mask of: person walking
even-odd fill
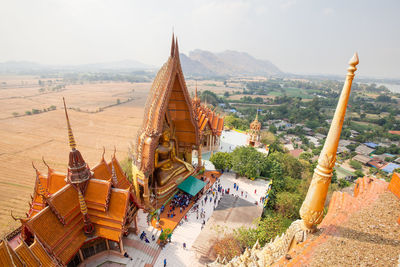
[[[186,249],[186,243],[184,241],[183,246],[183,248]]]
[[[167,261],[165,257],[164,262],[164,267],[168,266],[167,265]]]

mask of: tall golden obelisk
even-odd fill
[[[358,55],[356,52],[350,61],[346,79],[331,125],[327,138],[318,160],[318,164],[314,171],[313,177],[305,199],[300,210],[300,215],[303,221],[306,230],[314,230],[317,224],[321,222],[323,218],[323,211],[326,198],[332,175],[334,165],[335,165],[337,149],[345,116],[347,106],[355,71],[357,70],[356,66],[359,62]]]

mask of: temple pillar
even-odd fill
[[[328,190],[331,180],[333,169],[335,165],[337,149],[340,137],[347,106],[355,71],[357,70],[356,66],[359,62],[357,52],[350,61],[347,75],[333,119],[325,143],[318,160],[318,164],[314,171],[313,177],[305,199],[300,210],[300,215],[304,223],[305,229],[313,231],[317,225],[323,220],[323,211]]]
[[[144,189],[143,193],[143,197],[144,203],[146,208],[151,210],[152,208],[150,204],[150,195],[148,186],[148,182],[149,178],[147,176],[144,178],[144,182],[143,189]]]
[[[198,147],[198,167],[201,167],[202,163],[202,148],[201,150],[202,145],[200,144]]]
[[[134,220],[135,230],[135,234],[138,235],[139,233],[138,224],[137,211],[134,216]]]
[[[124,252],[124,249],[122,237],[119,242],[120,250],[120,251],[123,256]]]
[[[78,250],[79,256],[79,257],[82,263],[84,261],[84,257],[81,249]]]
[[[108,239],[105,239],[106,246],[107,250],[110,250],[110,247]]]

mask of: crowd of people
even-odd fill
[[[172,217],[176,216],[175,210],[178,209],[181,214],[189,205],[192,198],[192,196],[186,193],[182,192],[179,193],[175,194],[171,201],[169,205],[169,209],[167,213],[167,217],[170,218],[174,218]],[[160,210],[162,212],[163,212],[165,208],[164,205],[163,205]]]

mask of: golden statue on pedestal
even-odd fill
[[[160,138],[160,142],[155,152],[155,170],[154,174],[158,186],[163,186],[169,182],[173,178],[187,171],[192,171],[193,167],[188,163],[180,159],[176,156],[175,145],[174,141],[171,138],[171,133],[169,129],[165,128]]]

